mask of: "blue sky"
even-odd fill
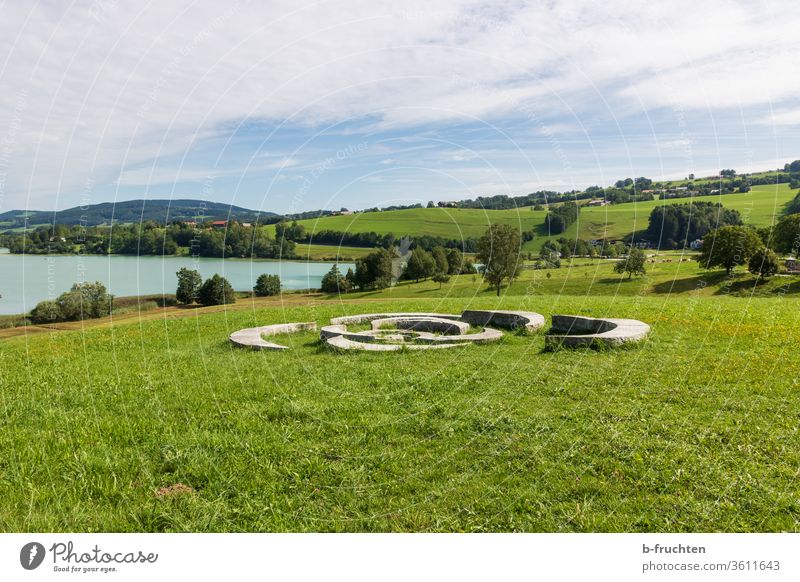
[[[743,170],[777,167],[800,156],[800,78],[794,70],[800,41],[796,28],[800,12],[794,3],[654,3],[414,2],[286,2],[239,2],[224,6],[202,2],[126,6],[121,3],[7,3],[1,8],[0,123],[0,212],[14,208],[55,209],[98,202],[142,198],[202,198],[275,212],[383,206],[501,194],[518,195],[541,189],[566,190],[642,175],[657,179],[714,172],[725,166]]]

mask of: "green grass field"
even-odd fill
[[[296,243],[296,253],[302,260],[317,260],[321,261],[330,260],[350,261],[364,256],[375,250],[371,248],[312,244]]]
[[[345,232],[376,232],[381,234],[392,233],[396,235],[430,235],[456,239],[481,236],[491,222],[510,224],[524,231],[535,230],[535,239],[525,245],[525,250],[537,251],[550,236],[543,224],[546,211],[534,211],[528,207],[515,210],[486,210],[441,208],[400,210],[381,212],[359,213],[347,216],[336,216],[300,221],[309,231],[330,230]],[[689,199],[670,199],[587,208],[582,209],[578,220],[562,236],[585,239],[620,238],[634,231],[645,229],[652,209],[659,205],[687,203]],[[757,226],[769,226],[780,216],[785,206],[797,194],[786,184],[753,187],[750,192],[703,197],[696,200],[719,203],[741,212],[745,223]]]
[[[13,338],[0,342],[0,423],[0,531],[798,531],[800,524],[797,363],[794,348],[800,340],[797,303],[776,288],[791,283],[784,277],[767,284],[773,297],[731,296],[717,275],[699,272],[693,263],[676,263],[673,253],[641,280],[611,282],[610,262],[577,261],[572,269],[528,272],[499,299],[469,276],[456,278],[449,292],[429,283],[340,298],[295,295],[259,302],[242,300],[230,309],[166,310],[117,323]],[[226,336],[238,328],[288,321],[327,321],[331,316],[374,311],[459,311],[466,308],[499,308],[636,318],[652,324],[652,337],[639,348],[614,351],[543,351],[544,337],[508,335],[501,343],[427,352],[334,354],[321,347],[314,332],[275,338],[293,348],[285,353],[233,350]],[[156,492],[180,483],[192,489],[168,495]],[[668,294],[664,282],[691,280]],[[694,276],[708,279],[707,285],[698,289]],[[748,275],[738,275],[733,284],[746,283]]]

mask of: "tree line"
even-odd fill
[[[60,224],[39,227],[23,234],[5,234],[0,242],[13,253],[42,254],[116,254],[125,255],[177,255],[181,249],[186,249],[187,254],[204,257],[268,258],[297,258],[295,243],[286,237],[271,238],[263,228],[247,227],[237,223],[230,223],[225,228],[199,229],[184,223],[175,223],[167,227],[151,221],[146,221],[139,224],[109,227],[92,227],[70,226]]]

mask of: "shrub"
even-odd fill
[[[197,301],[201,304],[207,306],[212,305],[231,304],[235,302],[235,298],[233,289],[227,279],[216,274],[205,281],[199,289]]]
[[[262,274],[257,279],[256,284],[254,287],[254,292],[256,296],[272,296],[280,293],[281,285],[280,277],[278,275]]]
[[[53,301],[40,301],[30,313],[30,320],[34,323],[38,324],[45,323],[54,323],[52,322],[62,321],[63,316],[60,308],[57,302]]]

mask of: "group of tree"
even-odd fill
[[[355,278],[355,274],[351,267],[348,269],[347,273],[343,275],[340,270],[338,264],[334,264],[331,269],[322,277],[321,284],[321,290],[326,293],[348,293],[353,289]]]
[[[178,281],[176,292],[176,298],[179,303],[189,305],[196,302],[202,305],[210,305],[231,304],[235,302],[235,296],[233,288],[227,279],[217,274],[203,281],[198,271],[182,267],[176,274]]]
[[[74,284],[69,291],[61,294],[56,299],[39,302],[28,316],[32,322],[38,324],[65,321],[75,321],[103,317],[111,314],[113,305],[113,296],[107,293],[106,287],[100,282],[89,283],[89,282]]]
[[[577,221],[579,210],[579,205],[575,202],[566,202],[562,204],[551,208],[546,214],[544,223],[545,227],[550,234],[559,234],[565,232],[573,222]]]
[[[648,227],[642,236],[658,248],[665,249],[685,248],[694,240],[701,239],[708,233],[715,229],[725,226],[734,226],[742,224],[741,216],[738,211],[724,208],[721,204],[708,202],[696,202],[688,204],[671,204],[659,206],[653,209],[649,217]]]
[[[703,241],[703,245],[697,260],[705,269],[724,268],[728,276],[736,266],[747,265],[749,271],[759,279],[767,279],[778,272],[779,264],[777,256],[765,241],[769,244],[769,236],[767,232],[760,232],[750,226],[724,226],[707,234]]]
[[[13,253],[42,254],[68,253],[89,254],[150,255],[175,255],[183,248],[187,254],[206,257],[267,258],[296,258],[295,243],[286,237],[272,239],[264,228],[244,226],[238,223],[232,223],[223,228],[195,228],[181,222],[166,227],[150,220],[138,224],[109,227],[89,227],[57,225],[39,227],[22,234],[5,234],[2,242]]]
[[[448,282],[452,275],[460,274],[475,273],[474,263],[458,249],[438,246],[429,251],[417,245],[412,251],[404,266],[395,251],[381,248],[357,260],[355,270],[350,269],[343,275],[337,265],[333,265],[330,271],[321,280],[321,291],[328,293],[345,293],[355,289],[364,290],[382,289],[391,285],[394,279],[399,278],[416,281],[431,279],[441,285]]]

